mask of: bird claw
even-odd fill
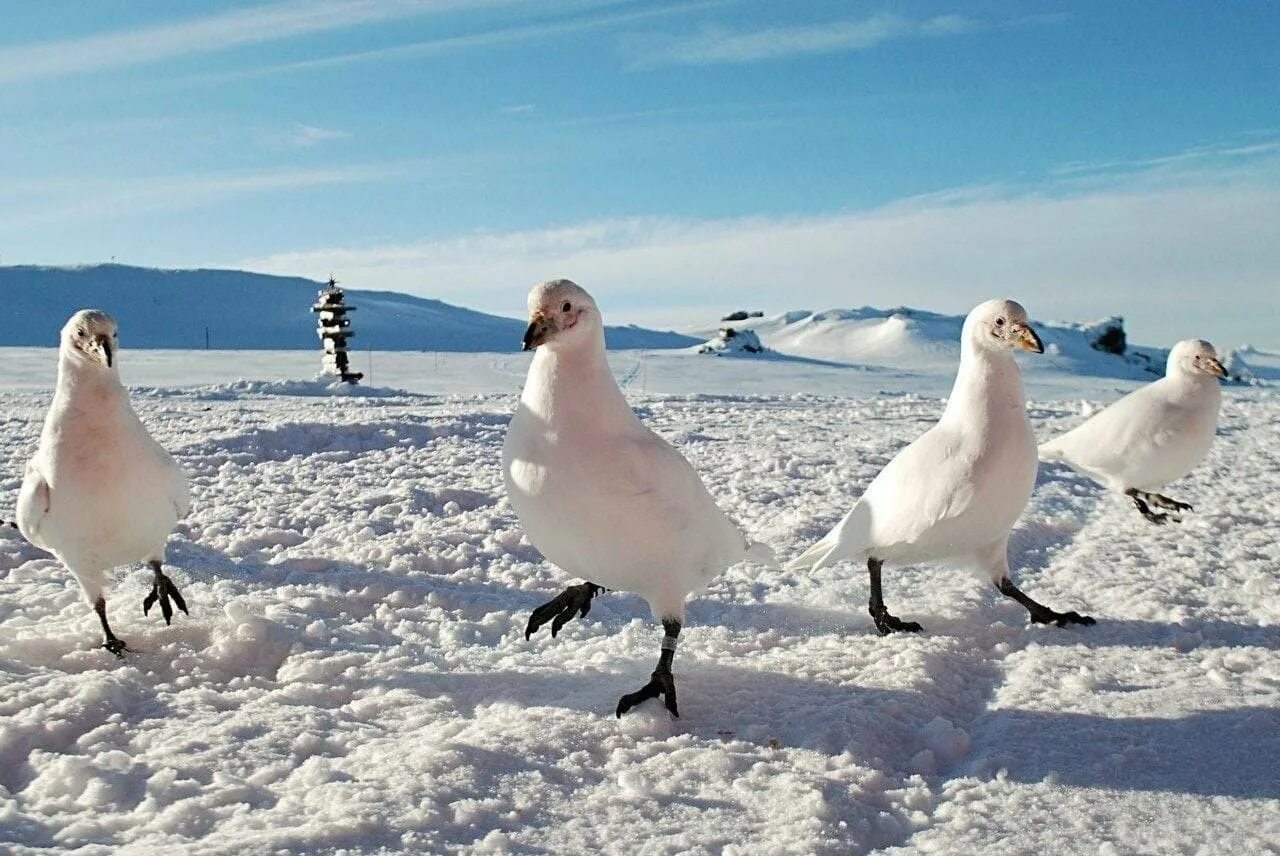
[[[626,713],[646,700],[662,697],[669,712],[674,718],[679,718],[676,692],[673,674],[669,669],[660,667],[651,674],[651,680],[639,690],[622,696],[616,708],[616,715],[619,719]]]
[[[592,599],[605,590],[603,587],[588,582],[568,587],[553,599],[535,609],[532,613],[525,629],[526,641],[545,624],[551,620],[551,634],[554,639],[559,632],[577,613],[579,617],[585,617],[589,612]]]
[[[172,617],[174,613],[171,601],[185,614],[190,614],[181,594],[170,578],[157,571],[152,590],[144,599],[143,604],[144,615],[149,614],[149,609],[158,601],[160,605],[162,615],[167,626],[171,624]]]
[[[903,621],[885,611],[877,613],[871,613],[878,633],[882,636],[886,636],[893,632],[900,632],[917,633],[923,630],[922,626],[918,623],[913,621]]]
[[[103,642],[102,647],[115,655],[120,659],[124,659],[124,655],[131,650],[124,641],[116,637],[110,637]]]

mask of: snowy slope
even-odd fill
[[[735,322],[734,328],[753,330],[767,347],[785,354],[837,362],[936,371],[954,367],[959,355],[959,337],[964,317],[905,307],[885,309],[865,307],[858,309],[833,309],[820,312],[801,310]],[[1027,360],[1024,364],[1032,371],[1050,370],[1135,379],[1150,379],[1154,373],[1163,374],[1165,351],[1131,346],[1123,357],[1095,350],[1090,344],[1109,326],[1123,324],[1119,318],[1109,318],[1093,324],[1050,323],[1034,322],[1046,348],[1046,357]],[[717,326],[690,330],[689,334],[703,339],[716,331]]]
[[[0,300],[7,310],[0,318],[0,346],[56,344],[58,329],[75,310],[91,307],[107,310],[121,323],[123,344],[133,348],[204,348],[206,328],[213,348],[250,349],[317,349],[315,319],[310,309],[322,284],[301,278],[273,276],[232,270],[163,270],[114,265],[76,267],[0,266]],[[348,302],[358,307],[352,316],[357,350],[517,351],[526,322],[393,292],[348,290]],[[679,348],[697,341],[677,334],[634,327],[608,327],[608,345],[615,348]],[[522,311],[523,299],[516,299],[512,310]]]
[[[1024,611],[967,574],[929,566],[885,571],[886,597],[895,613],[925,625],[920,636],[877,638],[867,615],[865,569],[841,565],[811,575],[736,567],[692,603],[676,664],[683,718],[674,722],[654,703],[618,721],[612,705],[648,675],[660,633],[638,597],[609,593],[557,637],[522,638],[527,614],[566,582],[525,542],[504,494],[498,456],[525,363],[523,356],[394,354],[377,372],[389,386],[411,378],[424,392],[332,399],[287,378],[273,353],[261,364],[277,381],[235,383],[255,354],[207,354],[199,367],[203,387],[186,389],[189,354],[123,354],[141,417],[193,477],[194,511],[170,541],[173,572],[193,611],[170,626],[140,613],[148,575],[135,568],[115,573],[115,629],[139,651],[122,663],[96,647],[99,626],[64,570],[6,530],[0,536],[0,851],[8,853],[530,852],[763,853],[1262,853],[1280,844],[1280,595],[1273,501],[1280,484],[1280,398],[1272,387],[1227,387],[1221,434],[1206,464],[1168,492],[1197,506],[1181,526],[1150,527],[1121,500],[1065,469],[1048,467],[1013,537],[1013,563],[1031,596],[1097,616],[1093,629],[1028,628]],[[645,421],[690,457],[722,505],[750,533],[790,557],[830,527],[895,451],[939,416],[950,378],[771,360],[722,360],[669,352],[613,355],[615,371]],[[16,387],[18,370],[53,355],[49,350],[0,351],[0,496],[12,498],[48,401],[48,388]],[[1030,413],[1042,438],[1080,422],[1080,402],[1109,403],[1134,383],[1045,372],[1033,380]]]

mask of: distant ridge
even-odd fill
[[[311,307],[322,284],[308,279],[219,269],[172,270],[104,264],[68,267],[30,266],[0,266],[0,346],[55,346],[60,328],[75,310],[92,307],[106,310],[119,320],[124,347],[204,349],[207,326],[210,347],[220,349],[319,349]],[[438,301],[394,292],[349,289],[356,349],[497,352],[518,350],[526,323],[517,319],[487,314]],[[698,341],[681,334],[630,327],[606,327],[607,346],[614,349],[657,349],[689,347]],[[523,305],[523,293],[514,294],[513,304]]]

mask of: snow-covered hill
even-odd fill
[[[207,327],[210,346],[222,349],[318,349],[311,306],[322,284],[302,278],[274,276],[235,270],[165,270],[115,265],[71,267],[0,266],[0,345],[54,345],[63,322],[76,310],[91,306],[111,312],[121,324],[124,343],[131,348],[204,348]],[[349,301],[358,308],[353,317],[357,349],[503,352],[518,349],[526,322],[394,292],[348,290]],[[635,327],[608,327],[608,345],[615,349],[652,349],[689,347],[698,341],[678,334]],[[523,308],[523,294],[513,293],[513,310]]]
[[[865,307],[857,309],[834,309],[818,312],[803,310],[737,321],[733,325],[736,330],[753,330],[765,346],[780,353],[842,363],[878,365],[929,371],[954,366],[959,355],[959,336],[964,317],[904,307],[884,309]],[[1050,368],[1100,376],[1150,379],[1153,373],[1162,375],[1166,352],[1155,348],[1124,346],[1122,318],[1113,317],[1089,324],[1035,322],[1046,347],[1046,358],[1026,362],[1031,370]],[[721,325],[689,330],[689,335],[705,339],[716,333]],[[1121,355],[1097,347],[1118,345],[1125,350]]]

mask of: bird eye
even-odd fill
[[[1005,323],[1005,319],[1003,318],[997,318],[995,322],[996,326],[1003,326]]]
[[[562,311],[566,312],[570,311],[572,307],[570,302],[566,301],[562,307]]]

